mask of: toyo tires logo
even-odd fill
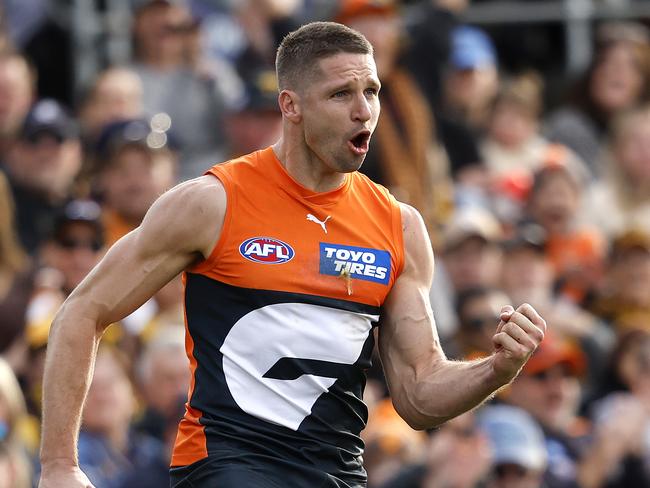
[[[245,258],[256,263],[269,264],[280,264],[288,262],[294,257],[295,253],[292,247],[288,244],[280,240],[268,237],[255,237],[245,240],[239,247],[240,254]]]

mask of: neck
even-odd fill
[[[283,137],[273,146],[273,150],[277,158],[294,180],[295,180],[301,185],[315,192],[325,192],[337,189],[345,182],[346,177],[345,173],[338,172],[329,167],[316,155],[308,149],[304,142],[292,143]]]

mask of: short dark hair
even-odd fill
[[[284,37],[278,49],[276,57],[276,71],[280,90],[296,87],[299,79],[304,79],[305,76],[319,60],[341,53],[366,54],[373,54],[373,47],[362,34],[344,25],[333,22],[313,22],[303,26]]]

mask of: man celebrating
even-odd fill
[[[415,429],[431,428],[477,405],[514,378],[544,337],[545,321],[528,305],[503,308],[494,338],[495,352],[488,358],[473,362],[449,362],[440,347],[428,298],[433,272],[433,255],[422,219],[415,209],[396,202],[388,192],[356,171],[362,164],[379,115],[378,80],[371,46],[361,34],[339,24],[318,22],[303,27],[284,38],[276,58],[283,136],[274,146],[212,168],[205,176],[179,185],[159,198],[149,211],[141,226],[120,240],[66,302],[53,323],[46,366],[41,487],[92,487],[77,465],[75,449],[81,409],[92,372],[96,348],[105,327],[129,313],[180,272],[184,270],[187,347],[193,377],[185,415],[180,424],[171,464],[172,487],[365,487],[360,435],[368,413],[361,399],[373,343],[372,328],[383,311],[378,344],[394,404],[401,416]]]

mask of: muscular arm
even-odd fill
[[[379,330],[379,350],[394,405],[399,414],[415,429],[431,428],[478,405],[515,377],[542,339],[545,326],[543,319],[528,305],[523,305],[514,311],[509,307],[503,309],[494,339],[495,353],[490,357],[475,361],[451,361],[447,359],[440,345],[429,300],[429,291],[433,276],[433,255],[422,219],[414,209],[403,204],[402,213],[405,253],[405,265],[384,305],[384,319]]]
[[[75,468],[77,464],[76,442],[80,425],[82,407],[92,376],[96,350],[103,332],[108,325],[119,320],[137,308],[181,271],[202,256],[207,256],[216,242],[223,220],[226,205],[225,190],[215,178],[207,176],[181,184],[160,197],[149,210],[141,226],[117,242],[101,261],[69,297],[57,313],[51,329],[45,366],[41,460],[43,467],[41,486],[46,486],[48,470],[51,466],[65,466]]]

